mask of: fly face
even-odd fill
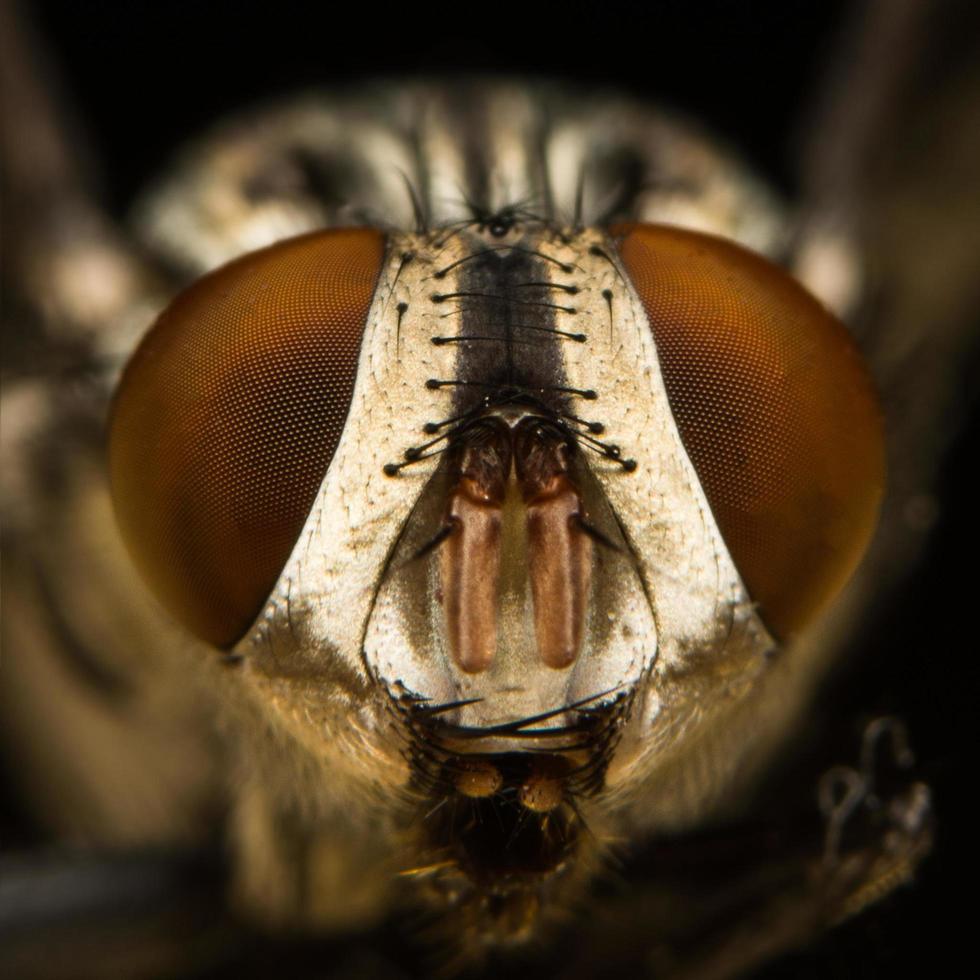
[[[241,114],[185,150],[123,222],[90,194],[79,133],[4,6],[4,117],[23,138],[6,142],[10,356],[3,382],[4,637],[3,756],[34,821],[74,844],[56,876],[46,852],[7,869],[39,898],[3,917],[32,964],[119,962],[113,951],[145,958],[147,933],[131,901],[116,919],[95,896],[133,896],[134,871],[155,922],[181,906],[168,943],[180,964],[165,972],[198,971],[201,928],[242,965],[254,958],[254,936],[227,930],[226,905],[168,859],[166,896],[140,854],[229,841],[230,899],[261,924],[330,931],[331,972],[379,973],[403,972],[425,900],[450,933],[422,943],[420,974],[446,949],[527,935],[550,908],[584,910],[546,951],[545,973],[739,976],[907,881],[930,844],[927,789],[894,790],[885,725],[869,725],[857,768],[838,768],[833,739],[865,709],[899,702],[934,761],[960,742],[965,689],[941,655],[959,649],[957,578],[920,576],[897,614],[894,588],[922,558],[942,456],[966,407],[956,396],[975,351],[975,129],[965,125],[977,79],[961,17],[915,4],[868,4],[833,51],[804,16],[732,38],[730,26],[626,33],[617,16],[591,17],[586,47],[579,18],[550,19],[544,42],[518,33],[494,49],[518,69],[605,74],[663,101],[698,106],[799,191],[787,207],[752,178],[728,149],[652,105],[545,81],[367,83],[370,61],[417,77],[419,50],[398,30],[332,50],[328,76],[348,83]],[[146,162],[234,95],[202,22],[176,73],[169,43],[155,72],[152,45],[98,46],[102,93],[76,57],[93,31],[91,11],[68,51],[66,93],[89,93],[81,118],[100,120],[113,199],[121,206]],[[889,495],[872,553],[841,598],[819,612],[856,558],[877,485],[872,412],[832,352],[851,349],[782,275],[716,235],[784,264],[849,322],[869,359],[889,418]],[[138,564],[171,616],[150,600],[113,526],[103,455],[106,405],[125,359],[154,315],[189,282],[239,258],[178,298],[129,367],[112,412],[115,509]],[[265,16],[243,94],[255,95],[254,68],[319,63],[337,24],[271,45]],[[858,927],[834,941],[834,960],[881,960]],[[887,930],[928,918],[939,870]],[[830,700],[815,697],[824,664],[851,660]],[[753,766],[786,750],[793,761],[753,792]],[[778,152],[795,113],[805,157],[795,169]],[[140,113],[116,96],[120,76],[163,80],[140,88]],[[817,113],[802,103],[821,49],[828,53]],[[427,17],[428,50],[471,59],[455,34],[446,46]],[[615,849],[616,885],[582,888]],[[41,906],[72,935],[67,945],[35,923]],[[75,842],[95,849],[77,892]],[[63,919],[73,894],[84,905],[82,930]],[[867,509],[844,507],[850,485],[865,487]],[[936,786],[949,805],[964,784],[951,775]]]
[[[538,909],[582,884],[604,843],[625,829],[680,826],[706,811],[765,727],[744,724],[770,700],[784,648],[850,576],[871,534],[882,489],[883,453],[877,402],[847,331],[791,278],[757,255],[714,236],[646,223],[570,228],[513,206],[413,234],[337,228],[287,240],[213,271],[173,302],[144,340],[122,378],[111,421],[110,465],[117,516],[132,554],[161,599],[188,628],[241,664],[241,687],[270,723],[326,766],[325,810],[355,806],[394,827],[396,858],[444,902],[461,907],[488,939],[527,935]]]

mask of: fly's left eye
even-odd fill
[[[680,435],[732,557],[768,625],[781,639],[804,625],[844,583],[864,551],[875,523],[884,480],[883,436],[877,400],[860,355],[847,330],[787,274],[759,256],[720,238],[666,226],[628,225],[611,230],[652,329],[665,389]]]
[[[129,362],[112,407],[109,437],[110,483],[118,524],[137,565],[163,604],[190,630],[213,645],[229,646],[242,637],[260,611],[289,556],[337,447],[352,397],[364,328],[384,255],[384,236],[368,228],[319,231],[245,256],[209,274],[186,290],[162,313]]]

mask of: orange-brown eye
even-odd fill
[[[771,631],[783,638],[799,628],[841,588],[862,555],[874,527],[884,482],[883,434],[878,404],[862,359],[847,330],[790,276],[755,254],[719,238],[667,226],[625,225],[611,230],[652,329],[668,399],[682,439],[734,561]]]
[[[215,645],[230,646],[247,631],[272,589],[294,545],[338,444],[352,396],[364,328],[384,255],[384,236],[370,229],[343,229],[313,233],[249,254],[205,276],[180,295],[160,316],[127,365],[112,408],[109,436],[110,483],[118,523],[135,561],[163,604],[191,631]]]

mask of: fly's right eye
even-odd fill
[[[782,640],[803,627],[844,584],[864,552],[876,522],[884,481],[884,445],[880,412],[870,378],[848,331],[784,271],[732,242],[677,227],[636,224],[614,229],[620,255],[641,301],[655,339],[662,378],[677,426],[728,548],[766,624]]]
[[[202,639],[224,648],[241,638],[261,610],[293,548],[329,466],[346,421],[355,382],[364,329],[384,257],[384,236],[372,229],[339,229],[313,233],[249,254],[205,276],[185,291],[162,313],[127,365],[112,408],[109,433],[110,484],[117,520],[133,559],[159,599],[182,624]]]

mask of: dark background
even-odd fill
[[[231,3],[45,2],[25,4],[89,136],[105,201],[120,215],[145,181],[187,137],[234,109],[293,90],[383,75],[441,74],[456,71],[537,73],[616,87],[679,107],[731,141],[786,194],[794,195],[810,109],[836,43],[855,14],[855,3],[804,0],[754,3],[664,0],[633,4],[603,2],[551,4],[473,2],[443,6],[407,3],[395,8],[373,4]],[[901,890],[818,945],[763,969],[763,977],[880,977],[944,968],[971,936],[966,909],[976,901],[965,864],[973,855],[973,813],[975,682],[975,549],[980,540],[971,469],[980,449],[980,426],[967,423],[975,383],[958,395],[962,411],[949,425],[960,432],[942,474],[939,517],[925,561],[862,639],[862,653],[838,671],[822,702],[822,717],[840,720],[826,729],[835,761],[853,760],[859,719],[883,710],[905,718],[919,759],[917,773],[933,787],[938,815],[937,843],[914,888]],[[28,820],[11,799],[4,839],[26,842],[33,838]]]
[[[537,74],[612,86],[679,106],[730,138],[784,188],[792,186],[794,140],[823,65],[855,4],[833,0],[784,0],[780,3],[713,0],[650,0],[640,3],[570,0],[561,4],[499,2],[399,4],[303,3],[296,0],[143,3],[34,1],[23,5],[32,11],[102,156],[103,187],[112,203],[121,206],[188,136],[233,109],[305,88],[349,83],[361,77],[426,75],[459,72]]]

